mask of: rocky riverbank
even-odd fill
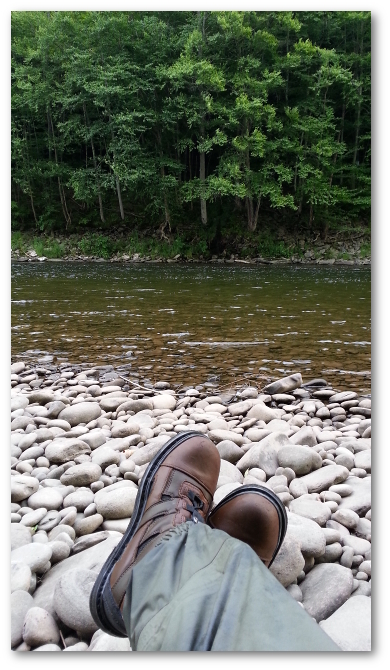
[[[174,392],[165,381],[147,386],[130,384],[110,366],[95,367],[78,373],[64,363],[56,371],[15,361],[11,367],[11,648],[20,651],[131,651],[128,640],[112,637],[97,628],[89,611],[89,595],[99,569],[123,535],[131,517],[138,487],[148,463],[171,436],[186,430],[197,430],[214,441],[221,455],[221,468],[214,503],[242,484],[257,483],[272,489],[287,508],[288,530],[281,549],[271,569],[276,578],[344,651],[365,651],[371,648],[371,397],[329,387],[324,379],[303,383],[300,373],[276,381],[261,390],[249,385],[227,393],[214,389],[208,394],[191,387]]]
[[[70,261],[122,263],[180,263],[184,262],[189,263],[203,263],[203,262],[223,264],[265,265],[280,264],[321,265],[353,265],[357,266],[366,265],[371,265],[371,257],[366,257],[362,258],[357,255],[346,254],[347,258],[339,257],[328,257],[318,256],[310,253],[304,256],[297,256],[273,258],[259,257],[242,259],[237,256],[233,255],[229,258],[222,256],[214,256],[206,260],[202,257],[197,259],[188,259],[179,254],[171,258],[165,258],[145,256],[138,254],[134,254],[130,256],[127,254],[117,255],[107,259],[99,256],[90,256],[74,254],[67,255],[61,258],[49,258],[45,256],[39,256],[35,250],[30,250],[22,255],[13,253],[11,256],[11,261],[24,262],[59,262]]]
[[[225,239],[216,244],[203,240],[202,244],[184,240],[178,233],[165,239],[136,233],[133,237],[124,231],[108,232],[62,235],[47,235],[16,231],[11,235],[11,260],[20,262],[71,261],[85,261],[132,263],[162,263],[195,262],[259,264],[288,263],[296,264],[355,265],[369,265],[371,261],[371,246],[369,229],[362,227],[328,232],[326,240],[312,233],[292,233],[281,227],[273,227],[267,231],[258,231],[257,237],[249,238],[226,234]]]

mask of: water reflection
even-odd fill
[[[124,365],[128,374],[156,381],[160,379],[185,384],[201,383],[212,377],[225,385],[240,379],[254,380],[260,386],[271,378],[301,370],[305,380],[323,376],[336,387],[351,388],[366,392],[370,391],[370,268],[333,267],[176,265],[79,263],[48,263],[42,264],[12,263],[12,355],[38,361],[43,355],[53,355],[56,362]]]

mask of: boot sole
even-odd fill
[[[109,582],[112,571],[116,563],[120,559],[128,544],[136,532],[141,521],[154,479],[155,474],[162,463],[170,453],[186,440],[195,437],[203,437],[202,433],[195,431],[185,431],[170,439],[161,449],[151,461],[145,471],[136,498],[133,512],[129,525],[122,539],[112,552],[104,564],[96,580],[90,595],[89,607],[93,618],[100,629],[110,635],[124,638],[128,637],[120,610],[114,600]],[[112,623],[114,618],[117,626]]]
[[[211,511],[207,518],[212,518],[213,513],[223,507],[223,505],[240,495],[243,495],[247,493],[255,493],[266,499],[274,505],[278,514],[279,522],[279,530],[278,541],[273,556],[267,568],[270,568],[276,556],[279,551],[287,530],[287,526],[288,522],[287,515],[284,505],[273,491],[260,485],[244,485],[239,488],[235,489],[224,497]]]

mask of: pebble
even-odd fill
[[[340,523],[350,530],[356,528],[359,521],[359,517],[356,513],[349,509],[339,509],[332,515],[331,519]]]
[[[345,567],[350,568],[352,567],[352,564],[354,556],[353,548],[348,546],[344,546],[343,549],[342,554],[340,558],[340,564]]]
[[[245,443],[245,438],[239,434],[229,430],[215,429],[217,430],[212,430],[208,432],[208,437],[217,444],[223,441],[233,441],[236,445],[240,446]]]
[[[100,527],[103,522],[103,517],[99,512],[90,516],[82,518],[76,518],[73,527],[77,536],[87,535],[88,534],[93,533],[96,529]]]
[[[65,485],[71,485],[77,487],[82,487],[90,485],[93,482],[98,480],[102,473],[102,468],[98,464],[90,462],[85,462],[69,468],[66,471],[60,478],[61,483]]]
[[[342,537],[342,541],[343,545],[351,547],[353,550],[355,555],[365,554],[369,550],[371,546],[370,542],[367,540],[350,535]]]
[[[60,411],[58,418],[67,421],[72,427],[82,423],[87,423],[101,416],[101,408],[97,402],[81,402],[66,408]]]
[[[107,439],[105,434],[103,430],[97,429],[91,431],[82,435],[82,441],[86,443],[92,451],[98,448],[102,445],[106,443]]]
[[[52,464],[62,464],[74,460],[74,458],[82,454],[89,454],[91,450],[87,444],[78,438],[70,438],[60,437],[55,439],[45,448],[45,456]]]
[[[109,531],[101,531],[85,535],[78,538],[73,545],[72,550],[72,555],[78,553],[87,549],[101,542],[109,537]]]
[[[308,494],[308,488],[306,484],[299,478],[296,478],[291,481],[289,485],[289,490],[291,494],[294,498],[298,498],[303,495]]]
[[[286,535],[280,550],[270,568],[270,571],[283,586],[286,587],[294,583],[298,576],[302,571],[305,564],[305,560],[301,552],[300,541],[294,537],[286,533]]]
[[[32,527],[36,525],[46,516],[47,512],[46,508],[42,507],[34,510],[36,511],[32,511],[25,514],[21,520],[21,524],[27,526]]]
[[[351,494],[348,496],[343,498],[339,506],[340,509],[350,509],[357,513],[360,516],[364,515],[371,507],[371,478],[368,477],[361,479],[357,477],[348,477],[348,484],[352,490]]]
[[[98,513],[102,515],[106,519],[120,519],[126,517],[131,517],[133,511],[138,489],[129,485],[133,482],[128,482],[129,486],[125,487],[121,487],[110,491],[108,487],[97,492],[94,499]]]
[[[31,607],[26,614],[24,621],[22,633],[23,639],[25,643],[32,647],[40,646],[45,644],[58,643],[60,639],[60,632],[56,622],[52,615],[42,608],[38,607]]]
[[[63,560],[69,556],[70,552],[70,547],[68,543],[57,539],[58,540],[52,541],[48,544],[52,551],[52,555],[50,560],[52,564],[58,563],[58,562]]]
[[[342,545],[338,542],[333,542],[335,543],[330,543],[326,545],[323,555],[318,558],[318,563],[330,562],[334,562],[338,560],[342,555],[343,549]]]
[[[112,636],[100,630],[98,630],[92,638],[88,651],[103,652],[126,652],[131,651],[130,643],[128,638],[120,638]]]
[[[24,500],[28,498],[34,493],[38,490],[39,485],[39,481],[35,478],[27,475],[18,474],[13,476],[11,480],[11,502],[18,502]]]
[[[75,652],[87,651],[88,649],[88,644],[84,642],[79,642],[75,644],[70,646],[67,646],[63,651],[70,652],[74,651]]]
[[[32,537],[30,528],[24,526],[19,524],[18,525],[12,524],[11,527],[11,551],[20,547],[30,544],[32,540]]]
[[[32,651],[41,652],[46,652],[61,651],[61,648],[57,645],[53,643],[49,643],[38,647],[32,650]]]
[[[317,453],[308,447],[299,445],[289,446],[291,445],[278,449],[277,457],[279,465],[286,468],[288,467],[292,469],[297,476],[301,476],[307,474],[316,469],[321,468],[322,464],[322,460],[318,453]]]
[[[345,481],[349,475],[348,469],[342,466],[335,464],[336,465],[331,464],[302,477],[301,479],[307,486],[309,493],[315,492],[318,493],[326,489],[328,489],[333,485]]]
[[[232,394],[206,395],[201,389],[192,389],[181,398],[169,392],[137,398],[122,389],[125,382],[110,378],[95,384],[86,373],[61,372],[64,381],[55,390],[18,385],[12,390],[11,479],[11,548],[27,551],[44,549],[48,552],[35,567],[39,578],[30,566],[33,557],[16,555],[12,563],[11,589],[33,597],[33,604],[53,617],[68,633],[68,624],[59,619],[53,604],[53,594],[60,579],[66,580],[69,571],[89,571],[96,575],[106,559],[128,528],[139,484],[149,462],[172,435],[194,429],[212,438],[220,453],[221,464],[214,504],[242,484],[261,485],[273,490],[286,507],[289,519],[286,537],[273,565],[278,579],[302,606],[317,599],[316,612],[326,607],[333,612],[321,617],[326,621],[351,598],[368,597],[371,593],[371,437],[371,401],[348,391],[337,400],[337,392],[330,389],[301,389],[302,378],[293,376],[272,383],[280,386],[271,395],[261,394],[254,387]],[[128,640],[110,637],[98,629],[86,647],[93,630],[85,637],[68,637],[67,650],[119,649],[118,642],[130,650]],[[324,578],[315,593],[306,589],[319,569],[337,569],[343,598],[330,606],[328,601],[337,596],[336,577],[332,588],[333,573],[322,573]],[[16,647],[21,650],[61,650],[58,642],[38,641],[29,645],[20,638]],[[42,384],[44,373],[30,374],[32,384]],[[42,496],[56,500],[54,507],[42,503]],[[292,383],[298,385],[288,391],[285,387]],[[351,580],[350,592],[344,583]]]
[[[330,616],[324,620],[319,622],[321,627],[334,641],[339,646],[342,651],[371,651],[371,598],[364,595],[355,595],[353,600],[349,599]]]
[[[11,562],[22,563],[28,566],[32,572],[41,572],[51,557],[52,552],[51,548],[47,545],[35,543],[32,543],[18,548],[11,551]]]
[[[28,592],[30,587],[32,573],[30,568],[27,564],[19,562],[11,562],[11,593],[18,590],[22,590]]]
[[[95,632],[98,628],[93,619],[89,607],[89,597],[93,586],[96,580],[96,572],[86,569],[71,569],[58,579],[54,590],[53,599],[53,604],[56,614],[63,623],[80,635],[89,635]]]
[[[241,459],[237,462],[236,467],[243,472],[249,468],[258,467],[266,472],[267,476],[273,476],[279,466],[277,455],[279,449],[290,444],[289,440],[284,433],[271,433],[258,443],[254,443]]]
[[[280,393],[288,393],[302,386],[302,377],[300,373],[296,373],[289,376],[278,380],[264,387],[263,392],[268,394],[273,395]]]
[[[354,458],[354,462],[355,468],[364,469],[366,472],[371,473],[371,450],[365,450],[356,454]]]
[[[102,525],[102,529],[105,531],[116,532],[124,534],[132,518],[128,517],[120,519],[112,520],[105,520]]]
[[[256,402],[258,403],[254,404],[247,414],[247,419],[255,418],[258,420],[264,421],[266,424],[274,419],[279,419],[281,414],[284,410],[276,410],[269,408],[266,404],[261,402]]]
[[[324,554],[326,545],[326,538],[322,528],[320,528],[316,522],[311,519],[299,515],[293,512],[290,504],[288,514],[288,526],[287,533],[295,537],[300,543],[300,549],[304,557],[312,557],[316,558],[321,556]]]
[[[23,590],[15,590],[11,595],[10,601],[11,609],[11,647],[13,648],[23,642],[23,624],[28,611],[34,606],[34,600],[30,594]]]
[[[52,510],[46,514],[38,524],[38,529],[40,530],[49,531],[53,529],[59,522],[60,524],[61,517],[58,511]]]
[[[325,504],[315,500],[308,499],[296,498],[290,502],[289,509],[297,515],[310,519],[315,522],[320,526],[324,526],[331,516],[331,511]]]
[[[63,500],[63,496],[60,491],[57,490],[57,487],[50,487],[48,488],[42,488],[37,491],[31,495],[28,499],[28,503],[31,508],[36,510],[43,507],[49,510],[58,510],[62,506]]]
[[[353,585],[353,578],[351,570],[335,563],[322,563],[315,566],[306,576],[300,585],[302,592],[304,609],[318,622],[328,618],[334,612],[348,599],[351,594]]]

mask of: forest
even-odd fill
[[[220,239],[232,232],[244,239],[282,224],[289,229],[303,229],[326,236],[328,231],[357,224],[370,227],[371,99],[371,14],[359,11],[263,12],[248,11],[112,12],[11,12],[11,231],[36,231],[39,235],[121,231],[169,240],[181,236],[198,244]]]

